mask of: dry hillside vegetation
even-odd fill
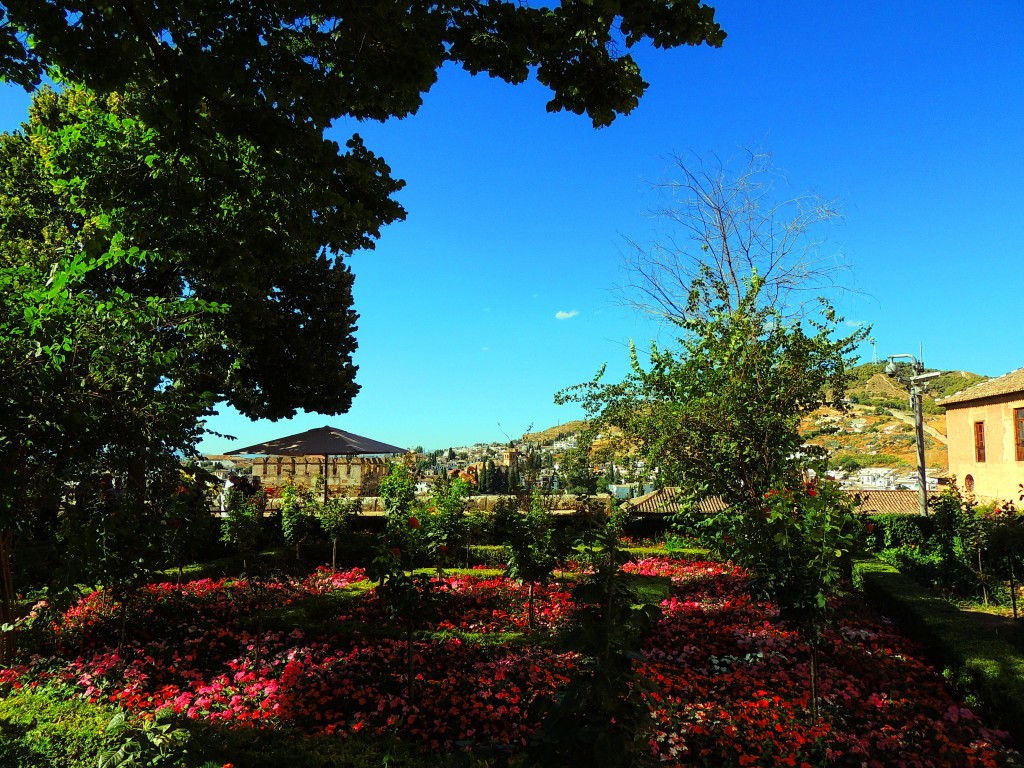
[[[916,443],[907,384],[883,374],[885,363],[867,363],[849,370],[847,390],[848,410],[844,412],[831,408],[819,409],[802,420],[800,428],[809,443],[827,448],[832,456],[832,467],[852,460],[863,466],[885,466],[910,469],[916,467]],[[948,462],[945,442],[946,428],[944,410],[935,400],[960,391],[988,378],[968,371],[948,371],[927,383],[924,398],[925,424],[925,457],[927,467],[947,470]],[[525,440],[546,445],[579,432],[587,425],[582,421],[572,421],[558,426],[524,435]]]
[[[539,431],[526,433],[522,436],[522,440],[543,445],[550,444],[562,438],[567,438],[580,432],[586,427],[587,423],[581,420],[575,420]]]
[[[888,410],[878,414],[875,407],[851,405],[848,411],[841,412],[833,408],[822,408],[812,413],[801,422],[801,431],[807,438],[808,443],[829,449],[834,467],[852,459],[862,466],[884,466],[898,468],[912,468],[916,466],[916,446],[912,415]],[[937,437],[928,433],[926,428],[925,443],[926,466],[937,469],[946,469],[948,465],[945,444]],[[926,415],[925,423],[942,437],[945,433],[945,416]]]

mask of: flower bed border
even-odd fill
[[[1019,743],[1024,741],[1024,650],[1014,643],[1013,633],[1024,631],[1013,626],[1012,620],[992,622],[988,615],[959,610],[931,589],[920,584],[894,567],[873,558],[856,559],[853,564],[853,583],[876,609],[896,622],[903,631],[925,646],[934,663],[943,668],[944,675],[955,688],[970,695],[973,700],[969,702],[991,724],[1009,731]]]

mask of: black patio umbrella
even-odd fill
[[[404,454],[406,449],[358,435],[331,426],[324,426],[293,435],[229,451],[227,455],[246,455],[253,454],[295,456],[322,455],[324,459],[324,502],[328,497],[328,461],[331,456],[344,455]]]

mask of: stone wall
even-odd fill
[[[350,496],[375,494],[380,481],[384,477],[386,470],[385,460],[377,457],[343,456],[331,456],[328,462],[327,483],[329,494]],[[296,484],[313,487],[324,472],[324,456],[270,456],[252,461],[252,472],[253,482],[264,488],[281,488],[291,477]]]

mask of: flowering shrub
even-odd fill
[[[296,729],[302,733],[345,736],[399,734],[429,750],[454,749],[456,744],[501,744],[519,750],[539,727],[536,703],[552,700],[581,663],[577,654],[524,643],[476,642],[499,633],[521,631],[527,622],[523,587],[500,575],[436,578],[437,614],[424,617],[412,643],[419,695],[411,701],[405,682],[406,638],[380,632],[384,608],[375,589],[337,604],[336,620],[351,631],[267,628],[258,636],[244,624],[254,600],[245,582],[207,579],[182,585],[149,584],[132,613],[142,616],[119,651],[113,626],[119,607],[105,592],[93,593],[74,606],[51,629],[48,645],[24,665],[0,670],[0,696],[14,688],[60,683],[73,685],[86,697],[150,715],[167,706],[181,718],[237,729]],[[663,765],[744,766],[994,766],[1019,764],[1004,735],[990,730],[951,696],[941,676],[923,662],[916,647],[850,601],[835,603],[835,621],[821,633],[818,717],[809,716],[807,637],[780,621],[776,603],[751,598],[746,572],[732,565],[650,558],[623,567],[629,573],[671,578],[671,593],[661,605],[662,616],[640,647],[637,670],[651,685],[643,695],[655,726],[644,749]],[[301,582],[267,582],[263,603],[277,608],[353,586],[365,576],[358,568],[339,574],[321,568]],[[546,587],[538,624],[549,629],[564,626],[576,609],[568,592],[556,584]],[[263,650],[262,664],[255,664],[251,651],[258,642]]]
[[[301,583],[305,589],[316,594],[324,594],[331,591],[343,589],[353,584],[366,580],[365,571],[361,568],[354,568],[347,571],[340,572],[330,568],[320,566]]]

